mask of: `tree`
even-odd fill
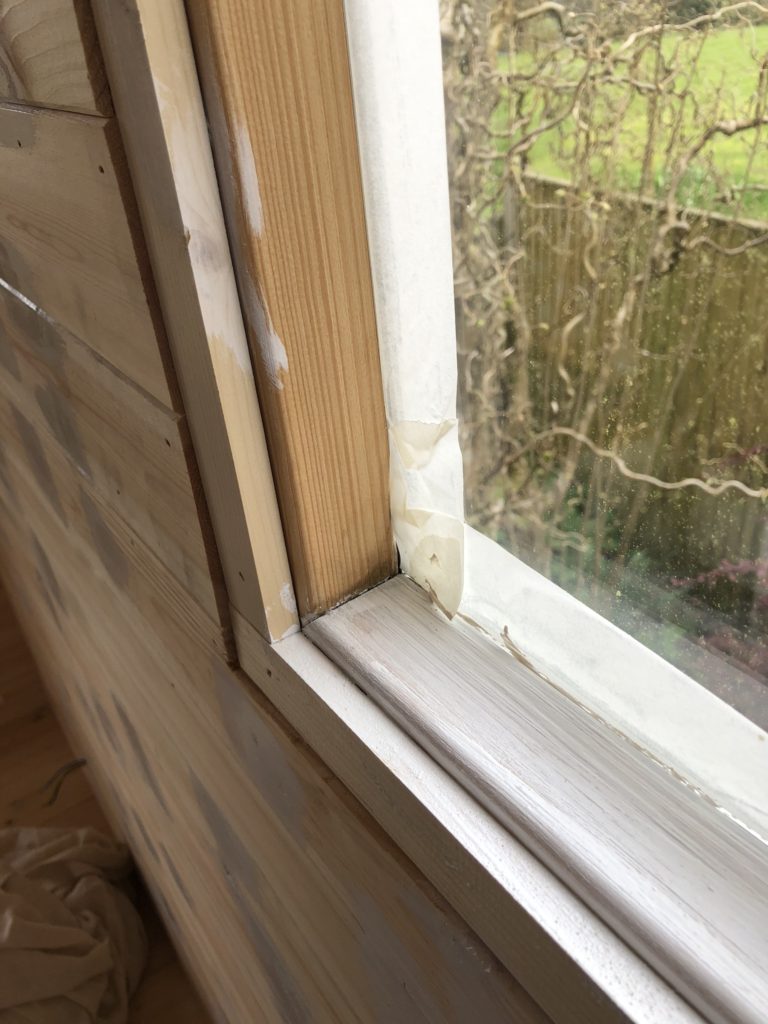
[[[725,529],[714,513],[692,532],[685,517],[695,496],[719,496],[741,523],[749,560],[759,557],[761,535],[767,532],[765,455],[752,431],[766,423],[759,375],[750,368],[765,362],[763,280],[768,271],[768,235],[740,219],[760,199],[768,192],[768,179],[756,178],[768,128],[768,67],[750,32],[755,18],[768,24],[768,4],[750,0],[590,0],[589,4],[493,0],[481,6],[462,0],[443,0],[448,137],[451,166],[462,441],[472,524],[513,547],[543,572],[583,588],[599,577],[614,583],[643,561],[678,559],[666,577],[693,578],[722,559],[712,546]],[[739,108],[725,80],[707,74],[701,63],[723,25],[745,32],[741,48],[753,70]],[[747,309],[737,303],[726,320],[712,319],[721,280],[756,281]],[[738,180],[727,176],[715,157],[721,140],[739,140],[744,170]],[[702,361],[702,352],[711,352],[716,338],[727,360],[716,378]],[[731,387],[733,415],[726,415],[725,388]],[[707,208],[732,219],[711,220]]]
[[[721,0],[677,0],[671,5],[670,16],[670,20],[675,23],[684,23],[692,20],[702,15],[707,15],[717,11],[723,5]]]

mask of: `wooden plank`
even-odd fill
[[[0,586],[0,707],[6,708],[5,700],[11,680],[5,670],[9,655],[15,662],[20,652],[32,690],[41,706],[35,715],[13,721],[0,722],[0,825],[75,828],[89,826],[108,833],[113,830],[92,790],[86,766],[68,771],[57,793],[48,784],[62,768],[78,763],[78,753],[70,744],[49,708],[39,675],[4,592]],[[130,1003],[130,1024],[154,1024],[158,1021],[200,1024],[210,1020],[181,965],[168,937],[149,901],[144,896],[139,907],[148,936],[148,961],[141,983]]]
[[[173,404],[164,366],[166,358],[161,325],[156,329],[151,282],[145,277],[142,239],[133,235],[133,199],[125,175],[116,124],[112,121],[43,110],[0,107],[0,277],[91,347],[123,373],[169,407]]]
[[[123,522],[147,545],[212,618],[219,617],[219,596],[212,574],[187,461],[187,442],[183,418],[160,405],[119,375],[74,337],[0,284],[0,391],[5,393],[38,434],[43,447],[55,446],[71,460],[73,469]]]
[[[400,576],[307,627],[310,637],[451,774],[708,1020],[760,1024],[764,1019],[768,962],[768,889],[765,841],[627,738],[476,630],[441,618],[425,593],[408,579]]]
[[[299,609],[305,620],[395,572],[389,512],[388,449],[342,4],[339,0],[307,0],[287,5],[277,0],[195,0],[188,5],[208,114],[214,131],[214,148],[252,352],[259,393]]]
[[[128,0],[117,5],[110,0],[96,0],[95,11],[164,314],[222,560],[231,602],[267,639],[278,639],[298,626],[290,574],[248,348],[236,288],[194,60],[182,0]]]
[[[225,657],[230,651],[220,623],[205,612],[165,565],[95,492],[55,445],[46,444],[45,435],[0,391],[0,432],[4,439],[1,485],[16,517],[34,519],[37,509],[44,509],[56,517],[70,537],[69,544],[81,552],[87,552],[101,576],[107,577],[129,597],[143,607],[157,605],[171,628],[177,631],[177,643],[182,647],[191,637]],[[44,548],[37,546],[38,572],[44,580],[49,576],[50,566]],[[61,621],[57,588],[51,590],[51,613]]]
[[[108,115],[111,111],[110,98],[90,10],[87,0],[0,0],[0,100],[63,109],[88,114]]]
[[[191,639],[184,650],[163,612],[161,599],[140,602],[100,569],[98,556],[90,548],[72,544],[71,533],[47,502],[39,501],[21,521],[9,506],[0,521],[2,558],[44,671],[79,724],[104,788],[114,796],[142,867],[160,894],[162,909],[211,1003],[230,1024],[289,1020],[365,1024],[384,1020],[465,1024],[470,1020],[543,1024],[547,1019],[339,783],[286,726],[249,682]],[[36,569],[34,547],[43,550],[50,567],[44,577]]]

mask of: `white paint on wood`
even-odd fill
[[[241,195],[244,210],[249,228],[257,237],[261,236],[263,229],[263,211],[255,162],[247,125],[239,125],[235,136],[236,158],[240,181]]]
[[[418,588],[400,576],[307,626],[306,633],[501,822],[709,1020],[721,1024],[763,1024],[768,996],[768,846],[721,815],[715,805],[611,726],[462,622],[446,622]]]
[[[402,568],[435,596],[441,607],[455,613],[461,597],[463,574],[463,475],[456,416],[456,384],[457,366],[450,219],[438,2],[382,3],[378,0],[344,0],[385,399],[389,429],[392,521]]]
[[[406,854],[410,857],[558,1024],[702,1024],[702,1018],[605,925],[472,796],[410,738],[399,725],[301,633],[270,647],[236,614],[234,624],[242,666],[315,751],[361,801]]]
[[[93,8],[139,202],[166,326],[169,334],[231,602],[269,639],[277,639],[298,625],[298,617],[280,602],[280,589],[290,573],[229,245],[183,0],[155,3],[148,0],[127,0],[117,5],[108,0],[94,0]],[[278,347],[275,342],[275,372],[283,367]]]
[[[247,283],[246,314],[254,336],[259,346],[259,355],[272,387],[281,391],[284,386],[282,376],[288,372],[288,360],[285,346],[275,330],[268,312],[265,307],[254,282],[249,279]]]
[[[543,676],[617,728],[708,797],[727,815],[762,836],[768,838],[768,737],[765,732],[671,664],[486,537],[466,525],[465,530],[465,587],[460,613],[499,642],[510,644]]]
[[[297,610],[295,598],[291,583],[287,582],[281,587],[280,594],[280,598],[284,608],[289,611],[295,614]]]
[[[462,472],[456,424],[456,348],[447,165],[438,2],[380,4],[377,0],[345,0],[369,239],[390,437],[393,522],[403,571],[425,588],[445,611],[462,615],[502,644],[505,638],[541,673],[623,731],[711,797],[730,816],[762,835],[768,835],[768,743],[764,732],[679,671],[464,522]]]
[[[0,140],[11,144],[0,145],[0,261],[2,272],[51,317],[168,408],[174,407],[163,363],[164,339],[155,332],[155,303],[151,290],[145,290],[143,247],[134,236],[133,208],[124,193],[124,161],[114,120],[35,108],[0,105]]]

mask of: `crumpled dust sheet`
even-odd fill
[[[146,938],[140,916],[119,885],[130,876],[132,865],[127,848],[90,828],[75,830],[54,829],[0,828],[0,1024],[123,1024],[128,1018],[128,1000],[138,984],[146,961]]]

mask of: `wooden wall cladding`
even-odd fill
[[[103,572],[137,605],[153,609],[158,616],[172,620],[180,636],[193,636],[225,657],[226,651],[219,624],[201,608],[185,587],[170,573],[162,562],[124,522],[78,475],[71,464],[12,401],[0,401],[0,430],[6,442],[3,459],[3,472],[12,474],[16,482],[14,489],[17,500],[16,515],[29,516],[36,505],[45,500],[56,513],[69,532],[68,546],[81,548],[93,554]],[[40,551],[47,556],[48,546],[40,542]]]
[[[167,596],[128,548],[115,559],[108,520],[101,520],[99,542],[73,526],[73,514],[52,470],[54,488],[30,467],[26,453],[14,440],[0,485],[5,572],[44,672],[68,716],[84,736],[102,786],[119,811],[126,832],[198,980],[223,1020],[236,1024],[267,1022],[470,1022],[540,1022],[546,1019],[520,988],[393,847],[369,817],[268,706],[253,686],[167,611]]]
[[[167,406],[172,404],[152,306],[145,289],[142,248],[132,233],[135,217],[115,121],[36,109],[0,106],[0,276],[57,322],[84,340],[121,372]]]
[[[0,100],[66,109],[77,112],[107,114],[111,112],[110,98],[89,6],[87,0],[0,0]]]
[[[94,493],[183,585],[211,618],[217,617],[217,601],[184,449],[186,441],[183,417],[159,404],[117,374],[71,334],[0,285],[0,389],[10,398],[16,415],[23,415],[40,439],[40,448],[54,447],[69,458],[77,479],[87,482]]]
[[[230,604],[267,639],[279,639],[298,625],[288,561],[238,295],[194,59],[182,0],[121,0],[94,0],[93,10],[108,67],[111,89],[137,196],[145,234],[178,377],[221,558]]]

